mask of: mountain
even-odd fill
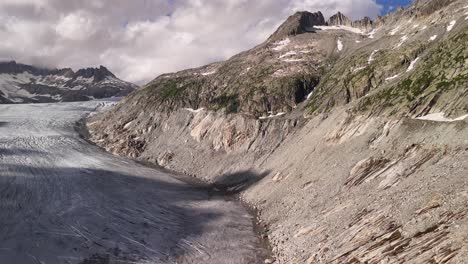
[[[119,96],[125,96],[138,87],[136,85],[120,80],[105,67],[81,69],[76,72],[70,69],[46,69],[12,62],[0,62],[0,103],[32,103],[55,102],[82,101]]]
[[[468,197],[468,121],[468,5],[462,0],[420,0],[387,16],[353,21],[340,12],[326,20],[320,12],[299,12],[291,16],[264,43],[224,61],[197,68],[159,76],[142,88],[133,92],[111,109],[91,118],[87,123],[92,140],[112,153],[136,158],[213,183],[222,189],[239,194],[240,198],[257,210],[278,263],[467,263]]]

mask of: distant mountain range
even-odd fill
[[[134,84],[124,81],[118,78],[105,67],[80,69],[76,72],[69,68],[61,69],[46,69],[18,63],[14,61],[8,62],[0,62],[0,103],[38,103],[59,102],[82,101],[112,97],[125,96],[138,87]]]

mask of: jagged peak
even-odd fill
[[[341,25],[350,26],[352,25],[352,21],[342,13],[341,12],[337,12],[336,14],[332,16],[328,19],[327,24],[330,26],[337,26]]]
[[[55,72],[59,70],[55,69],[51,69],[24,64],[16,62],[15,60],[11,60],[9,61],[4,61],[0,62],[0,73],[14,74],[26,72],[29,72],[33,74],[46,74],[50,72]]]
[[[313,26],[319,26],[326,25],[326,23],[323,15],[320,11],[313,13],[306,11],[299,11],[294,14],[287,19],[277,30],[274,34],[270,36],[269,40],[277,40],[288,36],[292,36],[302,34],[308,32],[310,32]]]
[[[109,76],[110,77],[115,77],[113,78],[117,77],[112,73],[105,67],[101,65],[99,68],[87,68],[78,70],[75,74],[75,77],[92,78],[93,76],[95,81],[100,81]]]
[[[13,60],[9,61],[0,61],[0,73],[13,74],[17,74],[21,73],[26,72],[37,75],[60,75],[65,76],[71,78],[83,77],[84,78],[93,78],[97,82],[102,80],[107,77],[111,77],[116,78],[116,76],[105,67],[101,65],[99,68],[87,68],[81,69],[75,72],[70,68],[56,69],[49,69],[41,67],[19,63]]]

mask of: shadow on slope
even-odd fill
[[[148,261],[158,263],[167,263],[182,256],[193,255],[206,255],[232,248],[232,252],[227,252],[226,259],[244,254],[254,255],[241,234],[251,230],[251,226],[236,221],[223,210],[223,202],[216,206],[200,206],[201,202],[209,199],[208,193],[199,189],[169,178],[152,175],[136,171],[134,176],[109,170],[73,168],[43,168],[12,164],[4,164],[0,174],[0,263],[60,263],[64,262],[77,263],[112,263]],[[233,174],[221,176],[220,187],[240,191],[265,176],[247,172]],[[213,228],[213,222],[220,234],[215,237],[222,237],[222,241],[195,241],[201,244],[206,243],[210,246],[219,248],[199,248],[188,242]],[[253,263],[257,256],[249,256]]]
[[[228,194],[236,194],[246,190],[268,175],[271,172],[266,171],[259,174],[251,170],[245,170],[237,172],[234,173],[224,174],[216,178],[216,181],[209,187],[215,188],[224,192]]]

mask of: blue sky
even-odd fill
[[[393,12],[399,6],[403,6],[405,7],[409,5],[412,1],[413,0],[377,0],[377,3],[383,6],[385,6],[384,7],[381,14],[384,15],[390,12]]]

